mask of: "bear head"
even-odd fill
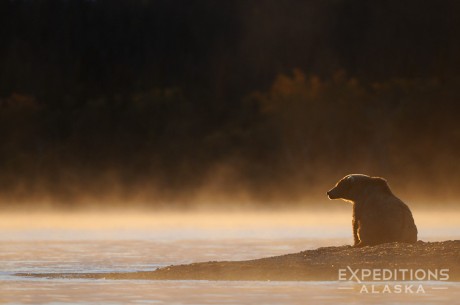
[[[327,192],[329,199],[341,199],[354,202],[372,190],[378,189],[381,191],[387,192],[390,191],[386,180],[382,178],[378,177],[371,177],[366,175],[358,174],[352,174],[346,176],[339,181],[332,189]]]

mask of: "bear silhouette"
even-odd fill
[[[385,179],[378,177],[372,177],[360,174],[353,174],[343,177],[332,189],[327,192],[329,199],[341,199],[352,203],[353,207],[353,217],[352,222],[354,242],[354,247],[371,246],[384,243],[393,242],[398,242],[413,243],[417,241],[417,229],[411,212],[408,206],[393,194],[388,185]]]

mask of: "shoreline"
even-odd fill
[[[203,262],[181,265],[173,265],[150,271],[110,273],[16,273],[17,276],[48,278],[100,279],[117,280],[201,280],[224,281],[339,281],[339,269],[345,269],[344,278],[349,278],[351,274],[348,270],[366,269],[413,270],[422,269],[427,274],[431,272],[432,276],[442,270],[443,280],[447,272],[449,281],[460,282],[460,239],[438,242],[427,242],[419,241],[413,244],[395,243],[384,244],[371,247],[354,248],[350,246],[326,247],[278,256],[242,261],[215,261]],[[417,274],[423,276],[423,271]]]

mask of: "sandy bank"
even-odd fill
[[[391,243],[371,247],[353,248],[349,246],[327,247],[304,251],[297,253],[245,261],[216,261],[164,267],[153,271],[122,273],[101,273],[17,274],[23,276],[58,278],[122,279],[162,280],[213,280],[306,281],[338,280],[339,269],[355,270],[360,269],[382,269],[399,270],[403,269],[433,271],[443,269],[448,269],[449,281],[460,281],[460,240],[453,241],[433,242],[418,241],[414,244]],[[346,277],[351,276],[348,271]]]

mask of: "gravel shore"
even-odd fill
[[[371,247],[353,248],[349,246],[331,247],[324,247],[292,254],[245,261],[216,261],[170,266],[151,271],[122,273],[93,273],[41,274],[16,274],[22,276],[57,278],[123,279],[162,280],[226,280],[249,281],[338,281],[340,276],[344,279],[356,280],[358,278],[353,276],[353,272],[365,276],[360,271],[369,269],[376,270],[377,276],[382,277],[382,270],[387,270],[387,276],[393,275],[392,280],[419,280],[424,277],[426,281],[429,272],[432,280],[437,280],[433,277],[448,276],[448,281],[460,281],[460,240],[433,242],[418,241],[416,244],[390,243]],[[414,271],[419,269],[424,270],[414,274]]]

